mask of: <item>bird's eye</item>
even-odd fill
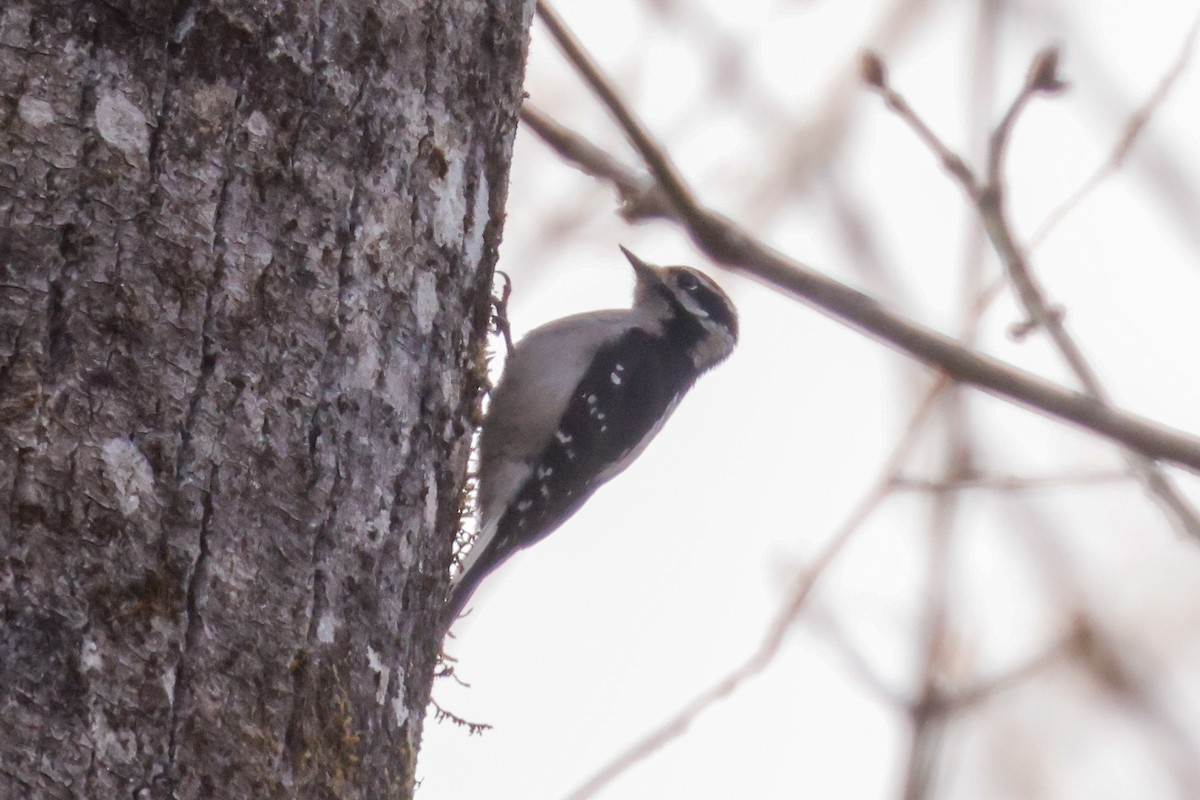
[[[676,280],[677,286],[682,290],[690,292],[698,288],[699,284],[695,276],[688,272],[680,272]]]

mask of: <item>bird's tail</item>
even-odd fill
[[[444,636],[459,617],[482,581],[490,571],[484,563],[480,563],[480,557],[484,555],[495,534],[496,521],[484,525],[462,563],[460,570],[451,580],[447,593],[446,600],[439,613],[440,630]]]

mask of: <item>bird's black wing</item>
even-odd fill
[[[695,377],[691,360],[660,337],[636,327],[597,352],[591,368],[576,388],[561,423],[541,453],[538,463],[499,521],[497,530],[484,557],[498,565],[514,552],[547,536],[580,508],[599,486],[622,471],[653,437]]]

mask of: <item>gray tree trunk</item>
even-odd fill
[[[431,611],[444,586],[459,513],[492,268],[495,261],[531,11],[530,0],[96,0],[3,0],[0,17],[0,798],[113,798],[408,797],[438,648]]]

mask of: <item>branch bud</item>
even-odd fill
[[[887,85],[887,79],[886,68],[880,55],[872,50],[863,50],[860,54],[859,59],[860,75],[863,82],[875,89],[884,89]]]
[[[1058,75],[1058,67],[1060,56],[1060,51],[1057,46],[1052,46],[1043,50],[1036,56],[1031,64],[1026,80],[1026,90],[1030,92],[1038,92],[1051,94],[1059,92],[1066,88],[1066,83],[1061,80]]]

